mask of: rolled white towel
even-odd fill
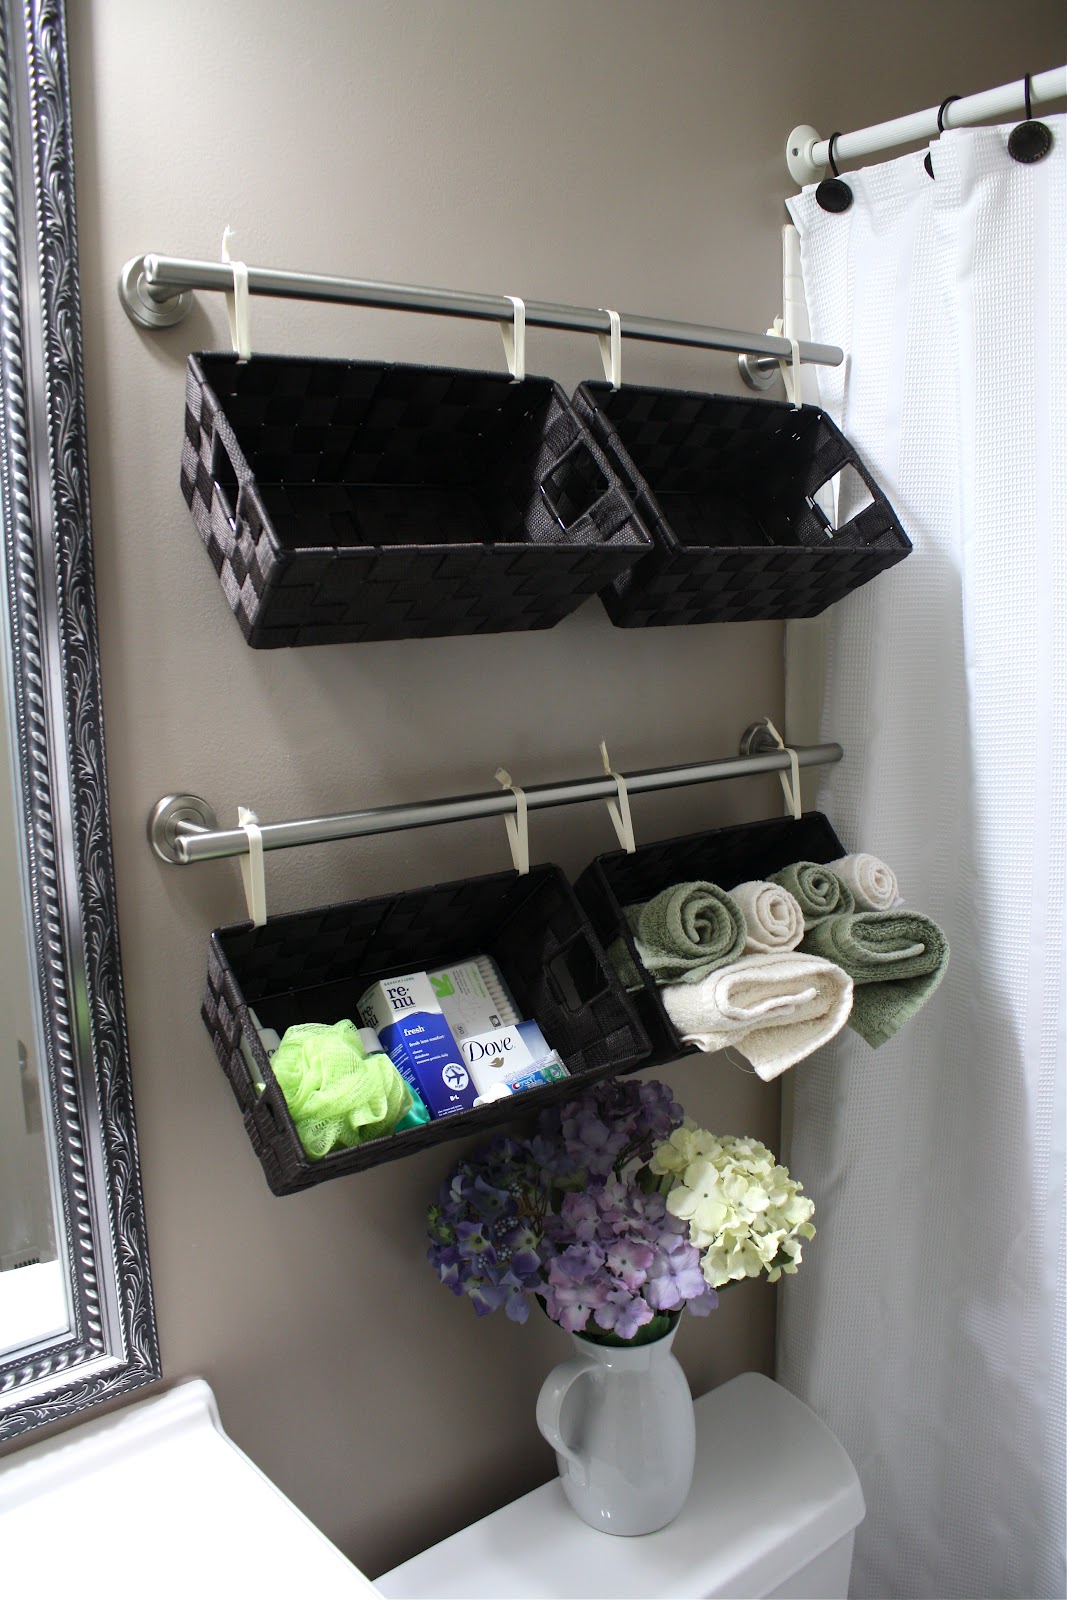
[[[728,891],[744,915],[747,932],[745,954],[784,953],[795,949],[805,935],[804,915],[799,903],[789,891],[776,884],[758,880],[743,883]]]
[[[735,1046],[745,1055],[763,1081],[770,1081],[834,1037],[846,1023],[852,1007],[853,981],[841,968],[822,958],[792,952],[781,954],[753,954],[716,970],[698,984],[664,986],[658,994],[683,1041],[708,1052]]]
[[[879,911],[893,909],[903,903],[896,876],[892,869],[877,857],[866,853],[852,853],[830,863],[829,867],[850,889],[855,899],[858,911]]]

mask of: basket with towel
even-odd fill
[[[770,1081],[832,1039],[848,1022],[874,1049],[892,1037],[934,993],[948,965],[948,944],[940,928],[922,913],[902,908],[894,873],[869,853],[838,856],[839,844],[826,819],[811,813],[795,823],[777,821],[678,840],[627,856],[617,852],[599,859],[579,881],[578,890],[607,942],[607,953],[627,990],[637,995],[658,1061],[692,1047],[708,1053],[736,1046],[763,1080]],[[732,883],[744,864],[764,875]],[[803,847],[808,857],[778,864],[783,848],[790,856]],[[709,872],[708,880],[680,877],[696,869]],[[671,881],[657,889],[665,871]]]
[[[810,617],[904,558],[912,546],[885,496],[849,443],[823,411],[764,400],[588,382],[577,388],[573,405],[617,470],[655,544],[654,551],[612,579],[600,594],[613,623],[624,627]],[[856,509],[848,514],[848,492],[843,492],[835,515],[826,487],[845,469],[852,469]]]
[[[343,1102],[292,1104],[315,1121],[346,1115],[363,1119],[367,1138],[316,1158],[307,1152],[307,1127],[296,1128],[285,1090],[303,1062],[287,1060],[284,1084],[273,1070],[259,1030],[276,1032],[286,1050],[291,1039],[322,1060],[322,1038],[303,1039],[305,1025],[352,1023],[351,1038],[326,1039],[331,1053],[348,1052],[343,1068],[359,1066],[360,1045],[354,1025],[362,996],[376,981],[464,960],[475,950],[493,960],[522,1017],[534,1020],[570,1076],[522,1092],[522,1112],[574,1093],[574,1080],[591,1081],[636,1067],[648,1053],[648,1041],[570,885],[557,867],[542,863],[524,875],[506,872],[280,916],[257,927],[247,922],[215,930],[211,936],[202,1016],[243,1114],[245,1127],[274,1194],[287,1194],[439,1143],[480,1133],[513,1119],[521,1111],[517,1100],[505,1098],[432,1121],[404,1122],[401,1131],[379,1133],[373,1123],[388,1109],[401,1115],[407,1102],[388,1108],[386,1079],[372,1084],[377,1100],[356,1092]],[[371,1055],[369,1072],[382,1066]]]
[[[720,970],[732,970],[742,955],[763,956],[766,964],[796,950],[805,930],[785,897],[776,897],[765,887],[773,874],[797,862],[824,863],[844,857],[845,851],[826,816],[815,811],[798,818],[773,818],[643,845],[633,852],[617,851],[598,856],[577,879],[576,892],[621,975],[653,1048],[648,1065],[665,1063],[701,1046],[682,1038],[687,1029],[673,1021],[664,1003],[665,984],[683,991],[714,980]],[[653,974],[643,960],[652,945],[662,952],[664,939],[674,940],[676,966],[668,959]],[[677,886],[700,887],[703,893],[672,897]],[[720,996],[722,1004],[746,1003],[742,994]],[[757,930],[754,944],[750,940],[747,909]],[[733,892],[742,886],[747,890],[738,899]]]
[[[190,355],[180,486],[247,643],[260,648],[540,629],[553,626],[652,547],[608,460],[576,416],[562,389],[551,380],[383,363],[260,355]]]

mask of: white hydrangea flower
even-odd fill
[[[671,1213],[688,1223],[690,1241],[703,1252],[701,1263],[705,1278],[713,1288],[764,1272],[773,1283],[783,1273],[794,1274],[802,1259],[801,1240],[814,1238],[813,1202],[802,1193],[802,1187],[761,1143],[750,1138],[718,1137],[688,1120],[657,1146],[649,1164],[654,1175],[673,1180],[665,1201]]]

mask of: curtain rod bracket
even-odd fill
[[[820,138],[817,129],[810,125],[799,125],[790,132],[786,147],[787,166],[792,178],[800,188],[821,178],[825,173],[825,164],[816,162],[813,158],[813,151]]]

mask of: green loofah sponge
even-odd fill
[[[354,1023],[345,1019],[333,1025],[311,1023],[294,1025],[286,1031],[270,1065],[284,1095],[305,1154],[317,1160],[336,1149],[342,1149],[389,1134],[416,1109],[412,1093],[389,1058],[381,1053],[366,1055]]]

